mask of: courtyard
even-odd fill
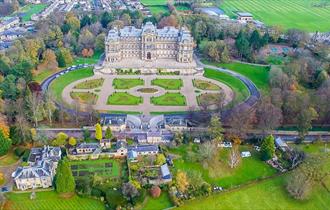
[[[225,104],[229,103],[234,99],[235,94],[232,88],[220,81],[205,77],[201,75],[191,75],[187,76],[177,75],[95,75],[90,77],[80,78],[64,86],[61,95],[60,100],[69,105],[73,103],[80,95],[81,97],[79,101],[82,105],[82,109],[87,104],[93,104],[94,109],[104,111],[119,110],[123,112],[129,112],[134,111],[145,114],[149,114],[152,112],[167,112],[188,111],[193,107],[199,109],[201,100],[213,100],[208,104],[213,105],[214,98],[204,96],[218,96],[222,91],[225,96]],[[88,99],[89,94],[92,98]]]

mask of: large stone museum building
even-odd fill
[[[134,69],[142,71],[142,73],[152,73],[160,69],[167,71],[179,71],[182,73],[189,74],[196,68],[196,64],[193,58],[194,41],[189,31],[183,28],[179,29],[172,27],[165,27],[161,29],[157,29],[151,22],[147,22],[141,29],[136,28],[132,26],[127,26],[121,29],[114,29],[110,30],[105,41],[105,57],[102,72],[105,73],[115,73],[114,71],[121,69]]]

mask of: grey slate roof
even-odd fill
[[[158,146],[154,145],[151,145],[147,144],[149,145],[144,145],[130,146],[129,145],[128,150],[133,150],[137,152],[157,152],[159,151]]]

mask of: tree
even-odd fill
[[[78,18],[76,17],[74,13],[70,12],[66,14],[66,18],[65,22],[70,26],[70,30],[74,31],[78,31],[80,28],[80,22]]]
[[[18,95],[18,90],[16,86],[16,77],[14,75],[10,74],[11,75],[6,76],[4,81],[0,84],[0,86],[2,93],[2,97],[6,99],[16,99]]]
[[[163,28],[167,26],[171,26],[176,27],[178,26],[177,18],[173,15],[169,15],[171,16],[165,16],[159,21],[158,26],[159,28]]]
[[[94,48],[95,38],[93,34],[87,29],[84,28],[81,32],[79,37],[78,42],[79,49],[85,49],[83,48],[90,49]]]
[[[317,119],[318,115],[316,111],[313,107],[304,107],[299,113],[297,117],[298,125],[298,127],[297,127],[300,139],[303,140],[305,136],[312,127],[312,121],[316,119]]]
[[[251,46],[254,51],[258,51],[263,45],[263,41],[258,30],[254,30],[251,35],[250,38],[250,40],[249,41]]]
[[[108,24],[114,20],[113,15],[111,13],[105,12],[104,12],[101,17],[100,23],[101,22],[103,28],[107,28]]]
[[[98,52],[104,52],[105,48],[105,34],[103,33],[99,34],[95,39],[95,51]]]
[[[307,199],[309,197],[313,187],[312,185],[313,185],[312,181],[307,178],[301,171],[294,171],[289,177],[287,181],[287,185],[286,188],[290,195],[296,199],[301,200]]]
[[[139,195],[139,194],[138,190],[134,187],[134,185],[129,182],[128,183],[124,183],[122,187],[122,193],[124,197],[129,200],[132,205],[133,203],[133,198]]]
[[[221,117],[216,116],[212,116],[209,127],[208,128],[208,132],[213,140],[217,143],[221,143],[223,139],[223,134],[224,128],[223,130],[222,124],[220,118]]]
[[[0,133],[0,156],[6,155],[8,152],[10,148],[12,143],[11,139],[8,138],[4,136],[3,132],[1,130]]]
[[[263,97],[259,103],[256,110],[257,125],[259,129],[261,129],[264,133],[268,131],[270,131],[276,128],[281,124],[282,118],[282,110],[271,103],[270,98]]]
[[[68,135],[62,132],[59,132],[56,136],[55,141],[54,139],[53,144],[57,146],[61,146],[66,144],[66,140],[68,139]]]
[[[73,193],[75,190],[75,181],[73,176],[72,173],[69,161],[65,158],[61,160],[60,160],[59,164],[56,170],[56,176],[55,180],[56,192],[59,193]]]
[[[91,134],[89,130],[88,129],[84,129],[83,131],[83,135],[84,141],[89,141],[91,137]]]
[[[245,33],[242,31],[241,30],[237,37],[235,41],[235,45],[237,49],[240,56],[240,57],[249,58],[251,53],[250,50],[249,42],[247,38]]]
[[[77,140],[73,137],[70,137],[68,143],[70,144],[68,145],[75,146],[77,144]]]
[[[273,136],[271,135],[267,137],[262,141],[261,148],[261,150],[262,160],[266,161],[274,157],[275,151],[275,141]]]
[[[98,122],[95,126],[95,138],[100,141],[101,139],[102,141],[103,136],[102,132],[102,128],[100,124]]]
[[[56,70],[58,66],[58,64],[55,52],[52,50],[51,49],[47,49],[43,54],[43,58],[42,62],[38,65],[38,70]]]
[[[179,132],[175,132],[174,136],[174,140],[176,144],[177,145],[181,145],[183,142],[183,136],[182,132],[178,131]]]
[[[42,117],[42,101],[41,94],[37,92],[33,92],[29,94],[27,98],[28,100],[28,105],[30,109],[31,113],[31,117],[34,122],[35,127],[38,127],[38,122]]]
[[[157,154],[155,162],[155,165],[164,165],[162,164],[166,163],[166,159],[164,154]]]
[[[187,174],[183,171],[178,171],[176,175],[176,186],[179,192],[184,193],[188,189],[189,183],[187,176]]]
[[[154,198],[158,198],[161,194],[161,189],[157,186],[155,185],[151,187],[150,192],[151,196]]]
[[[52,125],[53,119],[53,114],[55,110],[55,102],[53,98],[54,98],[51,92],[47,90],[44,94],[43,101],[44,108],[43,108],[45,112],[45,115],[48,120],[49,124]]]
[[[203,161],[212,161],[217,150],[217,145],[212,143],[209,141],[207,141],[199,146],[199,150],[198,151],[202,162]]]
[[[109,126],[106,128],[105,135],[106,140],[107,139],[111,139],[112,137],[112,132],[110,127]]]
[[[228,163],[230,167],[230,168],[234,168],[238,166],[241,160],[241,158],[239,150],[237,145],[235,145],[231,148],[228,159]]]
[[[57,54],[57,59],[59,67],[65,67],[72,64],[73,62],[73,60],[70,50],[66,48],[60,48]]]

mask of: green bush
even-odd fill
[[[30,154],[30,150],[28,149],[27,148],[24,152],[24,154],[22,156],[22,160],[25,162],[27,162]]]
[[[16,148],[15,148],[14,152],[17,157],[20,157],[24,154],[25,150],[24,148],[18,147]]]

